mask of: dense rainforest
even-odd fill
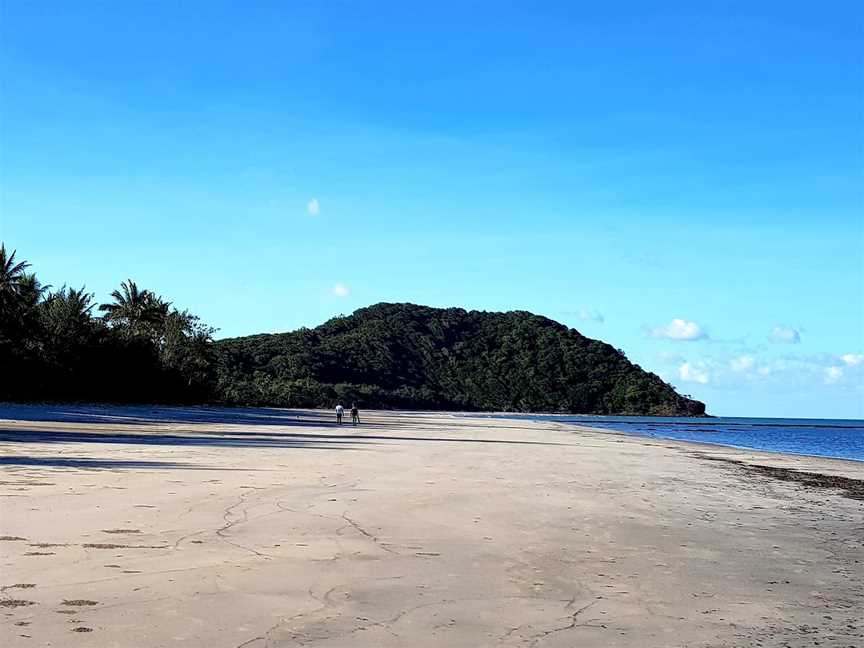
[[[213,341],[214,329],[130,280],[123,282],[110,301],[98,306],[87,289],[52,288],[42,285],[26,264],[0,245],[0,400],[77,400],[127,402],[208,403],[294,407],[331,407],[336,401],[355,402],[364,407],[607,414],[704,415],[704,404],[679,394],[663,380],[627,360],[623,352],[547,318],[522,311],[496,313],[382,303],[331,319],[317,328]]]
[[[383,303],[358,310],[350,316],[333,318],[319,327],[281,334],[259,335],[217,341],[219,392],[227,402],[255,402],[281,405],[330,403],[335,398],[348,402],[356,400],[373,407],[534,412],[613,413],[672,415],[704,415],[704,405],[677,394],[671,386],[627,360],[622,352],[549,319],[522,311],[496,313]]]

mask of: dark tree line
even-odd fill
[[[65,286],[55,289],[41,283],[26,261],[18,260],[15,253],[0,243],[0,400],[80,400],[130,402],[197,402],[210,400],[213,395],[214,350],[212,340],[213,330],[187,311],[179,311],[160,297],[128,280],[111,294],[112,301],[97,306],[92,292]]]
[[[432,308],[410,304],[379,304],[331,320],[314,329],[213,341],[214,329],[202,324],[197,317],[127,279],[111,295],[111,300],[97,306],[93,293],[64,286],[56,290],[41,284],[29,265],[0,244],[0,400],[61,400],[164,403],[211,403],[297,407],[330,407],[337,401],[361,403],[365,407],[571,413],[675,415],[704,415],[704,404],[681,395],[659,377],[630,362],[621,351],[546,318],[520,311],[498,313]]]

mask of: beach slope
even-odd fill
[[[551,422],[468,418],[442,414],[362,413],[362,426],[336,426],[328,413],[285,410],[0,406],[0,642],[5,646],[189,646],[262,648],[266,646],[466,646],[864,646],[863,464],[853,462],[759,453],[618,435]]]

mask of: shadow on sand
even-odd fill
[[[178,423],[197,423],[247,425],[276,425],[280,426],[309,425],[313,420],[322,423],[330,419],[324,413],[308,412],[270,408],[230,408],[199,406],[174,406],[56,405],[0,404],[0,419],[24,421],[93,424],[117,423],[122,424],[156,425]]]
[[[240,470],[238,469],[201,466],[198,465],[174,462],[131,460],[100,459],[77,457],[44,457],[22,456],[2,456],[0,460],[0,466],[20,466],[44,468],[99,469],[117,470],[122,469],[174,469],[197,470]]]
[[[154,433],[112,432],[87,432],[77,431],[9,428],[0,425],[0,442],[15,443],[91,443],[110,444],[247,447],[334,449],[350,447],[357,450],[359,446],[387,442],[426,442],[449,443],[527,445],[564,445],[560,443],[495,439],[470,439],[412,436],[355,434],[346,435],[300,433],[270,434],[236,431],[221,431],[217,434],[194,434],[182,435]]]
[[[211,406],[77,405],[63,405],[8,404],[0,403],[0,420],[61,423],[137,425],[147,426],[197,424],[252,426],[305,427],[330,427],[340,429],[352,429],[348,423],[340,427],[336,425],[333,412],[321,410],[294,410],[274,408],[236,408]],[[390,411],[393,420],[364,421],[359,429],[418,428],[429,427],[428,414],[447,416],[447,412]],[[501,419],[495,421],[495,429],[528,430],[534,429],[514,422]],[[447,428],[476,427],[477,423],[456,415],[447,424]]]

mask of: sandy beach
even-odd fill
[[[34,406],[1,406],[0,411],[0,614],[3,646],[197,646],[219,648],[386,646],[633,646],[864,646],[864,536],[863,463],[754,452],[612,434],[558,423],[470,418],[441,414],[363,412],[362,426],[336,426],[328,413],[310,411]]]

